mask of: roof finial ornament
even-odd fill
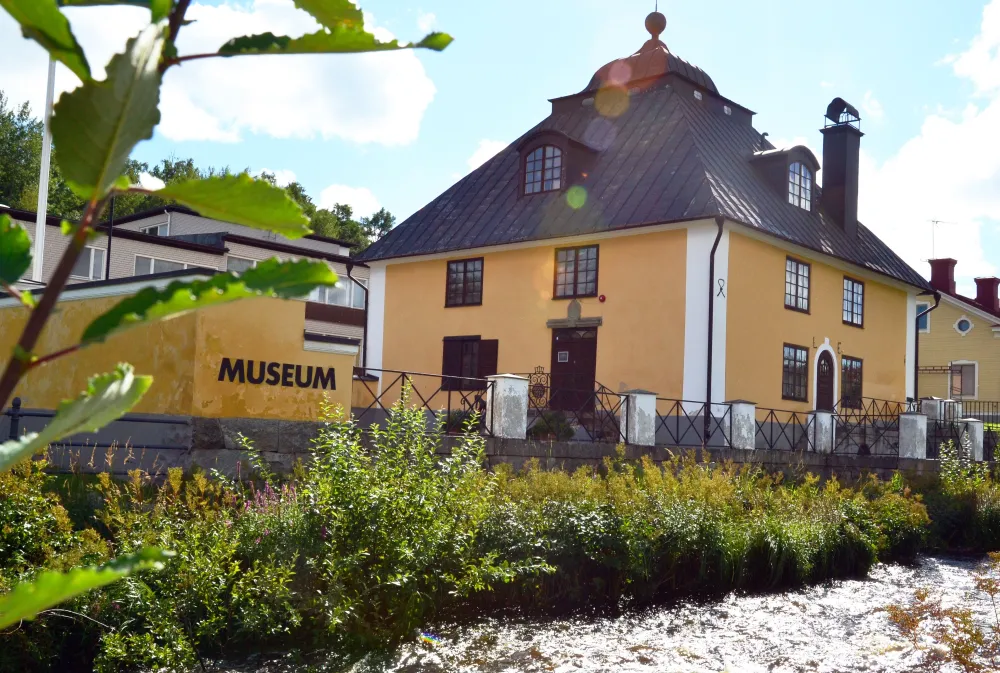
[[[665,30],[667,23],[666,17],[662,13],[658,12],[658,1],[656,5],[657,10],[647,16],[645,20],[645,26],[647,30],[652,36],[653,40],[658,40],[660,35]]]

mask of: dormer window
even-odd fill
[[[525,162],[525,175],[524,194],[531,194],[550,191],[561,190],[562,176],[562,151],[557,147],[550,145],[544,145],[534,150],[527,155]]]
[[[807,210],[811,210],[811,193],[813,176],[811,171],[802,162],[795,162],[789,165],[788,186],[788,203]]]

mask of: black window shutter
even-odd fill
[[[498,374],[498,340],[493,340],[482,340],[479,342],[478,365],[478,378],[482,379]]]
[[[442,376],[460,377],[462,374],[462,349],[463,341],[454,339],[445,339],[443,343],[443,357]],[[450,379],[444,378],[441,387],[444,390],[455,390],[460,389],[460,379]]]

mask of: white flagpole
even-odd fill
[[[38,194],[32,278],[38,282],[43,282],[43,256],[45,245],[45,237],[49,180],[51,147],[51,138],[50,121],[53,107],[55,71],[56,61],[50,57],[49,62],[42,150]]]

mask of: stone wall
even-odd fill
[[[214,469],[231,476],[248,473],[248,457],[241,447],[240,435],[247,437],[275,471],[289,472],[299,458],[308,462],[314,441],[323,423],[244,418],[212,418],[184,417],[185,424],[180,426],[117,422],[91,439],[102,448],[54,448],[50,455],[58,468],[88,471],[106,471],[105,446],[118,443],[118,447],[112,460],[112,471],[120,474],[137,466],[152,471],[173,467]],[[936,473],[939,463],[934,460],[872,456],[862,457],[798,451],[747,450],[715,448],[697,450],[669,449],[662,447],[626,446],[625,457],[634,460],[647,455],[659,462],[693,450],[701,461],[707,455],[712,462],[730,461],[757,465],[769,471],[784,471],[790,476],[810,472],[825,478],[834,475],[847,481],[871,472],[888,479],[895,470],[919,474]],[[487,459],[490,467],[506,462],[518,470],[533,458],[544,468],[574,470],[582,466],[600,466],[604,460],[617,456],[617,446],[612,443],[573,442],[490,438],[486,440]],[[187,444],[189,448],[172,450],[143,450],[145,444]],[[441,453],[446,453],[458,437],[445,437]],[[26,430],[35,430],[39,420],[25,421]],[[7,419],[0,416],[0,426]]]

